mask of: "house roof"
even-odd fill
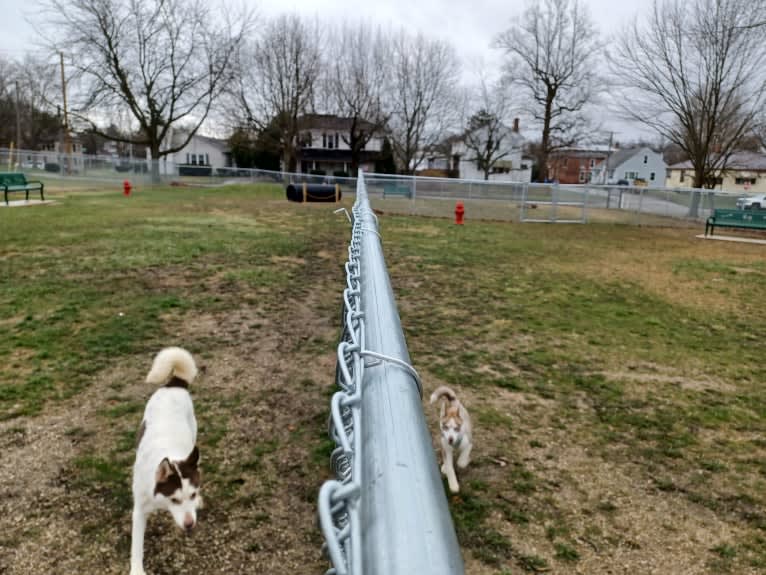
[[[223,152],[229,152],[229,147],[228,142],[224,140],[201,135],[202,134],[196,133],[192,138],[188,144],[195,140],[209,145],[212,147],[216,148]],[[171,139],[173,147],[174,146],[180,145],[188,135],[188,132],[178,131],[173,133]]]
[[[485,129],[483,127],[479,127],[473,130],[467,129],[461,133],[448,136],[438,143],[428,148],[426,157],[445,157],[452,154],[456,144],[464,144],[469,134]],[[524,137],[518,132],[504,124],[502,124],[499,129],[502,133],[505,143],[509,144],[511,148],[520,148],[524,142]]]
[[[635,156],[642,153],[646,150],[648,150],[653,153],[658,153],[646,146],[638,146],[640,147],[623,148],[615,150],[609,157],[609,168],[613,169],[617,168]]]
[[[726,166],[726,170],[738,170],[761,171],[766,171],[766,154],[754,152],[736,152],[730,156]],[[689,160],[669,166],[669,170],[689,170],[693,169],[692,162]]]
[[[569,158],[573,157],[578,158],[606,158],[608,154],[607,150],[593,149],[569,148],[561,148],[563,149],[556,150],[550,154],[550,158]]]
[[[298,124],[301,130],[314,129],[320,129],[349,132],[351,129],[353,118],[339,116],[327,114],[305,114],[298,119]],[[363,118],[358,120],[359,126],[363,129],[374,129],[375,125]]]
[[[615,168],[619,166],[640,152],[644,148],[624,148],[614,151],[609,157],[609,163],[610,167]]]
[[[219,149],[222,151],[228,151],[229,149],[228,141],[215,138],[200,135],[196,133],[195,137],[199,140]]]

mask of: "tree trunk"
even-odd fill
[[[695,188],[701,189],[705,187],[705,177],[704,179],[705,174],[704,165],[702,166],[695,166],[693,186]]]
[[[160,171],[159,170],[160,165],[159,161],[160,155],[160,142],[153,141],[150,145],[151,163],[151,180],[153,184],[157,184],[161,183]]]
[[[539,180],[545,183],[548,179],[548,168],[547,163],[550,146],[550,134],[551,124],[552,106],[556,93],[549,88],[547,94],[544,115],[544,119],[542,137],[539,159],[540,164],[539,169]]]

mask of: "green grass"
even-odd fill
[[[617,226],[558,226],[473,225],[458,229],[447,221],[428,220],[429,234],[422,234],[423,224],[403,218],[387,221],[386,236],[395,288],[406,294],[402,318],[411,352],[419,368],[453,386],[474,391],[474,419],[486,437],[493,434],[501,452],[509,448],[502,430],[512,430],[515,435],[538,434],[536,416],[509,415],[480,403],[496,389],[506,389],[554,403],[545,410],[552,428],[564,431],[567,442],[586,447],[600,457],[637,466],[648,480],[672,478],[673,492],[749,530],[742,540],[749,557],[723,557],[736,567],[765,562],[766,551],[752,544],[762,530],[765,475],[750,453],[766,454],[757,440],[766,432],[766,404],[761,389],[766,373],[760,342],[766,341],[766,309],[758,303],[766,298],[763,254],[747,247],[732,250],[689,243],[679,232],[652,232]],[[460,493],[474,510],[498,505],[497,497],[512,491],[527,523],[518,523],[529,536],[546,521],[558,520],[577,513],[551,497],[546,481],[530,469],[513,466],[479,492]],[[569,541],[554,538],[545,561],[549,564],[577,562],[583,551]],[[474,514],[457,515],[461,532],[476,524],[479,533],[488,525]],[[485,561],[497,561],[496,542],[470,541],[469,548],[484,548]],[[612,503],[602,502],[600,510],[610,516],[626,512]],[[525,444],[534,452],[550,445],[536,437]],[[535,568],[534,560],[513,559],[521,568]]]
[[[766,260],[761,247],[696,241],[690,229],[639,228],[619,225],[549,226],[470,222],[459,229],[448,220],[387,215],[379,218],[387,260],[412,361],[423,376],[426,394],[438,382],[456,387],[467,399],[478,437],[474,461],[461,475],[461,494],[448,500],[462,549],[493,572],[570,572],[597,554],[607,566],[620,548],[635,555],[660,553],[661,546],[637,546],[635,528],[665,539],[698,523],[678,524],[673,534],[651,508],[659,499],[691,521],[700,515],[718,521],[729,538],[699,543],[689,555],[670,558],[685,569],[741,573],[766,568],[766,405],[763,343],[766,339]],[[72,499],[114,501],[102,514],[91,509],[80,531],[86,540],[120,550],[125,536],[102,542],[115,513],[130,513],[129,476],[135,437],[145,399],[137,390],[152,354],[162,345],[184,344],[204,362],[228,366],[195,389],[204,469],[214,519],[224,522],[232,511],[246,510],[249,534],[235,543],[257,562],[273,551],[270,544],[288,524],[304,544],[317,537],[311,518],[297,526],[294,506],[314,514],[315,498],[334,446],[325,434],[349,224],[327,207],[288,205],[280,187],[243,186],[218,190],[180,189],[139,190],[129,199],[114,191],[61,194],[59,206],[0,210],[0,418],[16,444],[29,441],[27,425],[64,405],[87,406],[94,420],[72,419],[62,432],[76,454],[63,464],[60,480]],[[244,386],[253,362],[266,362],[265,372]],[[654,518],[652,526],[636,527],[633,516]],[[286,523],[272,513],[275,502],[290,517]],[[2,535],[10,542],[24,536],[20,531]],[[309,307],[311,324],[298,311]]]

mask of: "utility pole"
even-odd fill
[[[16,102],[16,145],[17,151],[22,149],[21,138],[21,118],[20,95],[19,83],[17,79],[15,82]]]
[[[609,162],[612,151],[613,139],[613,132],[610,131],[610,134],[608,146],[608,150],[605,164],[604,179],[603,183],[606,184],[608,183],[609,173]]]
[[[61,80],[63,99],[64,123],[64,150],[67,160],[67,168],[66,172],[69,173],[70,169],[71,143],[69,129],[68,118],[67,103],[66,88],[64,68],[64,56],[63,52],[60,52],[60,58]]]

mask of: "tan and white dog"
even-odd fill
[[[146,379],[147,383],[163,386],[153,393],[146,406],[138,437],[136,460],[134,465],[132,487],[134,503],[132,518],[132,533],[130,569],[130,575],[145,575],[143,564],[144,538],[147,519],[152,512],[163,509],[169,511],[178,526],[188,532],[197,524],[197,511],[202,502],[199,492],[200,484],[199,451],[196,445],[197,425],[192,401],[188,388],[197,375],[197,369],[191,354],[182,348],[168,347],[159,352]]]
[[[456,463],[459,468],[464,468],[469,464],[472,445],[472,424],[468,412],[452,390],[446,386],[440,386],[431,394],[430,403],[433,404],[442,398],[446,399],[441,405],[439,418],[443,459],[441,471],[447,477],[450,490],[454,493],[459,492],[459,485],[456,477],[453,460],[455,450],[458,455]]]

